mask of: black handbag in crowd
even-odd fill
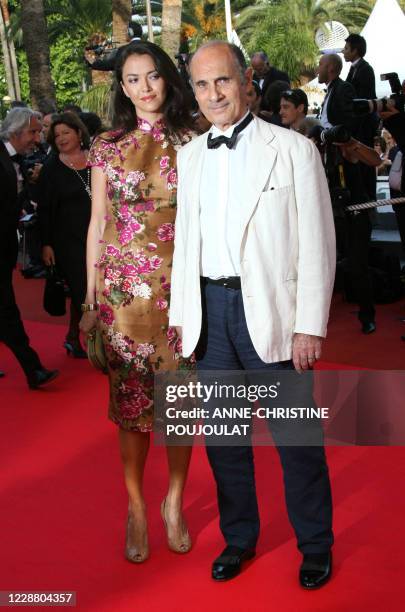
[[[52,316],[63,316],[66,312],[66,296],[64,286],[64,282],[58,274],[55,265],[47,266],[47,276],[45,286],[43,301],[43,306],[46,312]]]

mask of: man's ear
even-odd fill
[[[251,86],[252,85],[253,75],[253,68],[249,66],[245,72],[245,83],[247,87]]]

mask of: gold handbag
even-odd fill
[[[107,374],[107,360],[103,341],[101,332],[98,327],[94,327],[87,335],[87,352],[88,358],[92,366],[101,371],[105,374]]]

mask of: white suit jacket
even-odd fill
[[[246,167],[247,195],[243,217],[243,232],[240,247],[241,286],[247,325],[254,348],[265,363],[291,359],[292,354],[292,340],[294,332],[325,337],[335,272],[335,233],[330,198],[324,171],[318,151],[312,142],[291,130],[271,125],[255,117],[252,151]],[[208,132],[189,143],[178,152],[178,202],[175,235],[175,245],[171,284],[170,325],[183,327],[183,356],[190,356],[199,340],[202,321],[200,278],[200,185],[203,180],[202,165]]]

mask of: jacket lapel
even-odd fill
[[[259,119],[254,119],[254,128],[252,152],[248,160],[246,167],[246,188],[245,192],[246,200],[246,205],[243,212],[242,223],[242,230],[244,231],[257,205],[261,195],[268,181],[277,156],[277,150],[269,144],[274,138],[274,134],[269,124]]]
[[[198,238],[196,246],[199,251],[200,235],[200,188],[202,177],[202,171],[205,151],[207,146],[208,131],[200,139],[198,146],[195,146],[193,151],[190,156],[189,165],[190,170],[189,175],[189,179],[190,183],[187,191],[189,195],[188,202],[191,209],[190,211],[191,227],[198,228]]]
[[[13,163],[7,150],[3,142],[0,141],[0,161],[8,178],[9,186],[8,192],[10,193],[13,200],[17,197],[17,179],[15,169]]]

